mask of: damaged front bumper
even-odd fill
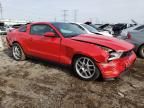
[[[115,78],[119,77],[122,73],[129,69],[134,63],[136,60],[136,56],[134,52],[132,50],[132,54],[128,56],[115,60],[105,63],[97,63],[97,65],[98,65],[103,77],[103,78],[107,79],[111,78]]]

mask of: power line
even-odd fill
[[[74,10],[74,22],[77,22],[77,16],[78,10]]]
[[[63,21],[66,22],[67,20],[68,13],[67,15],[68,10],[63,10],[63,19],[64,17]]]
[[[54,19],[55,23],[57,20],[56,16]]]

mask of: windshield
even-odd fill
[[[98,31],[94,28],[86,24],[80,24],[91,32],[93,33],[97,33]]]
[[[72,37],[77,36],[81,34],[86,34],[86,32],[81,29],[77,26],[73,24],[67,23],[52,23],[63,35],[65,37]]]

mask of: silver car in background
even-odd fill
[[[110,32],[106,31],[99,31],[92,27],[86,24],[78,23],[72,23],[70,24],[75,24],[76,25],[83,30],[88,34],[95,34],[102,35],[110,37],[112,37],[114,36],[108,33]]]
[[[143,30],[137,31],[128,32],[127,37],[123,40],[127,40],[126,41],[135,45],[135,49],[134,49],[137,54],[142,58],[144,58],[144,28]]]
[[[135,32],[144,30],[144,25],[136,25],[136,26],[128,28],[123,30],[120,35],[119,38],[124,39],[126,38],[129,32]]]

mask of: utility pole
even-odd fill
[[[0,11],[1,19],[3,19],[3,8],[1,2],[0,3]]]
[[[89,18],[89,21],[92,22],[93,21],[92,18]]]
[[[67,20],[66,17],[67,19],[67,14],[68,10],[63,10],[63,14],[64,22],[68,21]]]
[[[55,23],[57,20],[56,16],[54,19]]]
[[[77,14],[78,10],[74,10],[74,22],[77,22]]]

